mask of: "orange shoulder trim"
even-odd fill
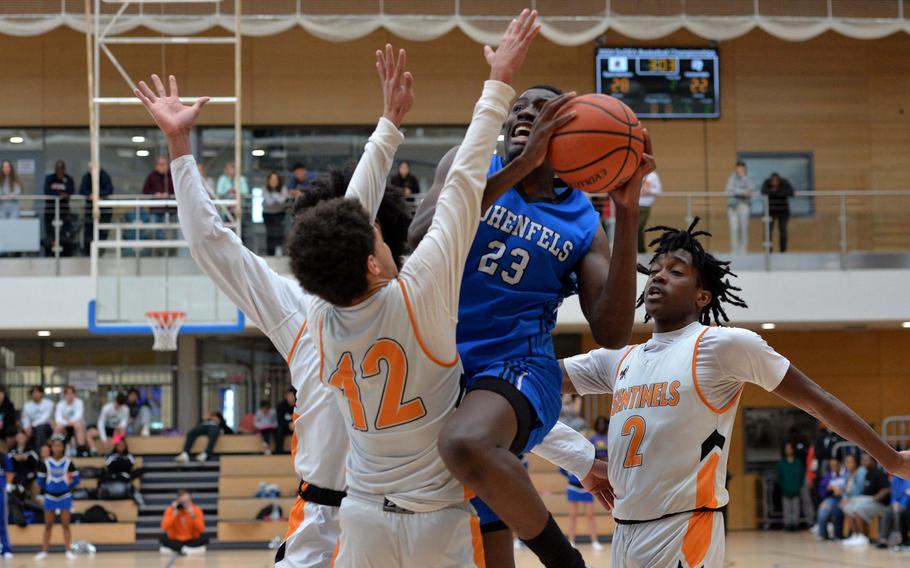
[[[427,347],[423,340],[419,330],[404,282],[400,278],[397,281],[401,289],[413,331],[420,347],[430,360],[439,365],[448,368],[454,366],[458,361],[458,354],[456,349],[455,358],[449,362],[444,361],[434,356]]]
[[[634,345],[629,347],[623,355],[620,360],[614,373],[614,382],[613,384],[615,389],[616,382],[623,364],[626,359],[639,345]]]
[[[307,320],[305,320],[297,333],[288,354],[287,361],[288,365],[290,366],[295,354],[299,341],[307,326]]]
[[[737,392],[727,404],[720,408],[713,406],[706,398],[701,390],[698,382],[696,366],[700,342],[702,338],[711,328],[709,327],[702,331],[696,340],[693,352],[692,363],[692,376],[694,385],[697,393],[702,402],[713,412],[717,414],[722,414],[729,410],[739,399],[745,385],[742,385]]]

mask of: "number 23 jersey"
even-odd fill
[[[584,192],[566,187],[552,200],[529,201],[517,188],[511,187],[483,214],[466,262],[461,290],[457,336],[459,350],[466,372],[470,375],[482,370],[491,363],[524,357],[554,357],[550,333],[556,323],[556,312],[563,299],[576,292],[575,267],[588,251],[598,228],[598,216]],[[494,154],[488,172],[488,178],[506,166],[501,157]]]
[[[769,391],[776,389],[790,366],[789,361],[777,353],[758,335],[748,330],[723,327],[710,328],[695,322],[679,330],[654,334],[647,343],[620,350],[601,349],[563,360],[566,372],[580,394],[613,393],[608,431],[609,477],[615,493],[614,518],[627,521],[646,521],[698,509],[716,509],[727,504],[726,469],[737,405],[745,383],[755,383]]]

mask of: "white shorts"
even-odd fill
[[[675,515],[655,521],[636,524],[617,524],[612,541],[612,567],[619,568],[722,568],[724,564],[724,554],[725,542],[723,516],[720,512],[707,511]]]
[[[335,553],[340,532],[339,508],[307,502],[298,496],[289,514],[289,529],[285,541],[276,555],[276,568],[330,568]]]
[[[400,513],[384,511],[381,502],[352,495],[350,491],[340,507],[341,533],[338,554],[332,568],[464,568],[482,566],[483,551],[480,542],[479,522],[470,505],[454,506],[427,513]]]

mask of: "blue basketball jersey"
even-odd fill
[[[566,188],[553,200],[529,201],[514,187],[508,190],[484,213],[467,259],[461,289],[457,334],[458,348],[466,373],[473,374],[496,362],[525,357],[555,357],[550,333],[556,322],[556,312],[562,301],[577,291],[575,267],[588,250],[599,226],[598,216],[585,194],[577,189]],[[488,173],[490,177],[504,167],[502,158],[494,154]]]

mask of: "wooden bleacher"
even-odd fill
[[[136,540],[135,522],[118,522],[112,523],[71,524],[72,540],[85,540],[94,544],[118,545],[135,544]],[[13,547],[20,546],[41,546],[44,528],[43,524],[33,524],[26,527],[9,526],[9,537]],[[51,545],[62,545],[62,528],[55,526],[52,533]]]
[[[220,458],[220,468],[217,537],[221,542],[259,542],[268,541],[277,536],[283,537],[287,530],[287,521],[256,521],[255,516],[264,506],[276,501],[282,508],[283,516],[287,518],[296,496],[299,483],[293,468],[293,464],[289,455],[275,455],[271,456],[257,455],[255,456],[224,456]],[[260,499],[252,497],[261,481],[278,484],[282,498],[276,499]]]
[[[181,452],[184,441],[184,436],[150,436],[146,437],[130,437],[128,441],[131,452],[136,456],[145,455],[176,455]],[[261,438],[257,435],[238,434],[240,435],[223,435],[218,438],[215,448],[215,453],[220,455],[225,454],[262,454]],[[207,437],[199,437],[194,443],[191,453],[198,453],[203,451],[207,442]]]

